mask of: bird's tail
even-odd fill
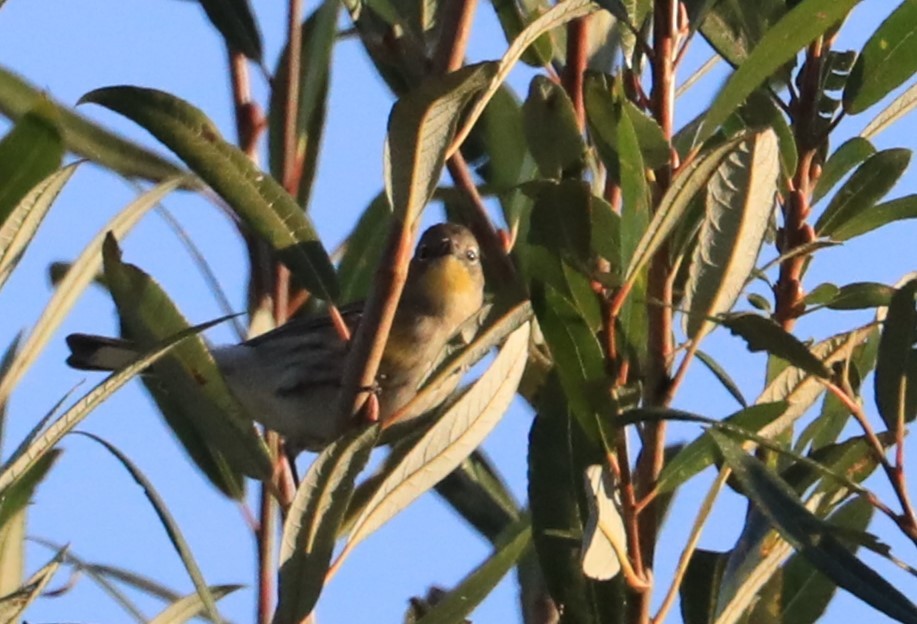
[[[126,340],[93,335],[75,333],[67,336],[66,342],[72,353],[65,363],[74,368],[84,370],[95,370],[110,371],[123,367],[137,358],[138,353],[135,346],[130,342]]]

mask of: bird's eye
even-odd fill
[[[472,263],[477,262],[478,258],[478,253],[476,249],[468,249],[465,253],[467,260]]]
[[[422,244],[417,247],[416,253],[416,257],[421,260],[426,259],[429,255],[429,250],[426,244]]]

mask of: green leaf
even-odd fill
[[[62,452],[58,449],[54,449],[40,457],[19,479],[0,492],[0,529],[4,528],[16,515],[30,504],[32,497],[37,487],[44,479]]]
[[[526,322],[510,334],[491,365],[478,381],[445,411],[384,480],[355,523],[339,560],[343,559],[355,546],[452,471],[480,444],[502,417],[516,391],[526,362],[530,324]]]
[[[917,193],[875,205],[869,208],[859,211],[843,223],[839,224],[832,234],[833,239],[839,241],[845,241],[896,221],[917,218]]]
[[[365,299],[368,295],[375,276],[375,272],[384,249],[386,240],[380,233],[387,231],[392,217],[392,212],[384,193],[380,193],[365,210],[348,237],[339,266],[339,280],[341,287],[341,303],[348,303]]]
[[[884,284],[869,282],[859,282],[842,286],[835,295],[826,303],[826,307],[837,310],[853,310],[888,306],[896,290]]]
[[[491,2],[506,39],[509,43],[516,38],[536,13],[530,10],[526,16],[522,3],[496,0]],[[554,58],[554,44],[549,34],[544,34],[534,40],[521,56],[521,60],[526,64],[535,67],[543,67],[549,64]]]
[[[522,556],[531,543],[531,529],[529,519],[525,516],[509,527],[497,541],[492,555],[484,562],[467,576],[452,590],[443,596],[423,617],[418,620],[416,624],[464,624],[465,618],[490,592]]]
[[[219,132],[201,111],[181,99],[161,91],[127,86],[98,89],[87,94],[80,101],[100,104],[131,119],[145,128],[173,151],[226,201],[241,219],[269,244],[305,287],[321,299],[332,300],[338,295],[334,269],[311,223],[302,210],[278,182],[258,169],[244,153],[220,137]]]
[[[198,616],[205,615],[205,607],[199,594],[195,592],[175,601],[150,620],[148,624],[181,624]],[[214,600],[218,600],[242,588],[244,585],[216,585],[208,588]]]
[[[466,67],[446,75],[429,79],[400,99],[393,108],[388,123],[388,134],[385,151],[385,189],[396,218],[410,226],[417,219],[436,188],[446,157],[446,153],[454,137],[460,117],[470,100],[480,93],[492,79],[497,68],[495,63],[489,62]]]
[[[718,321],[736,335],[745,340],[749,350],[753,352],[764,351],[776,356],[805,371],[825,379],[830,378],[830,372],[822,361],[810,349],[772,320],[753,313],[737,313],[722,316]]]
[[[564,177],[577,176],[583,165],[586,149],[585,141],[581,133],[572,102],[564,88],[542,75],[536,75],[531,81],[527,98],[522,108],[525,133],[529,149],[537,164],[541,175],[546,178],[559,179]]]
[[[248,0],[199,0],[206,14],[210,21],[223,37],[228,47],[232,50],[240,52],[249,58],[259,63],[262,61],[262,46],[260,34],[255,18]]]
[[[822,283],[817,286],[807,293],[804,300],[807,306],[823,305],[832,301],[840,292],[840,288],[831,283]]]
[[[872,119],[863,129],[860,134],[861,137],[868,140],[873,138],[897,121],[912,111],[917,104],[917,84],[913,84],[890,102],[888,106]]]
[[[796,366],[787,366],[770,381],[755,403],[762,403],[786,400],[789,406],[781,416],[762,431],[762,435],[773,437],[785,430],[800,418],[815,402],[824,391],[824,386],[821,382],[821,377]],[[874,338],[874,324],[869,325],[835,335],[813,345],[810,351],[827,367],[831,367],[850,358],[856,349],[869,344]]]
[[[831,236],[837,230],[861,213],[867,211],[893,187],[909,164],[912,151],[902,148],[893,148],[876,153],[863,162],[834,196],[813,227],[819,236]]]
[[[480,448],[474,452],[453,471],[435,486],[436,492],[447,502],[473,527],[484,537],[492,542],[496,542],[503,531],[520,517],[519,506],[501,476]]]
[[[913,279],[898,289],[892,298],[887,310],[880,339],[874,383],[876,405],[887,428],[892,431],[898,431],[902,424],[914,420],[917,415],[917,334],[917,310],[914,305],[917,294],[917,279]]]
[[[690,339],[697,341],[716,325],[709,318],[730,311],[741,293],[756,262],[775,204],[774,199],[780,164],[776,134],[767,131],[744,141],[724,160],[707,185],[705,216],[692,257],[682,306],[687,309],[684,319],[684,331]]]
[[[701,0],[690,0],[685,3],[692,21],[692,27],[697,27],[693,22],[698,21],[701,32],[716,52],[734,66],[738,66],[747,59],[752,50],[757,46],[763,37],[787,11],[785,4],[779,0],[763,0],[759,2],[712,2],[706,3]]]
[[[740,141],[733,139],[699,156],[679,172],[661,200],[655,214],[646,231],[638,243],[628,263],[624,279],[629,282],[641,270],[680,221],[695,195],[706,186],[709,180],[721,163]]]
[[[871,36],[860,53],[852,70],[843,95],[844,110],[849,114],[857,114],[867,109],[912,76],[917,69],[917,3],[905,0],[889,15]]]
[[[536,289],[533,293],[533,306],[546,342],[550,348],[556,370],[569,402],[569,407],[585,430],[596,435],[594,416],[601,406],[603,397],[608,397],[603,351],[597,339],[573,304],[549,284],[544,284],[540,293]]]
[[[4,490],[19,479],[47,454],[65,435],[71,431],[95,408],[135,376],[168,353],[173,347],[189,337],[227,319],[223,318],[190,328],[156,345],[154,349],[141,355],[138,359],[113,373],[87,393],[73,406],[58,418],[20,453],[5,463],[0,471],[0,491]]]
[[[838,585],[885,614],[903,622],[917,622],[917,608],[907,598],[875,572],[850,553],[841,543],[825,522],[812,514],[802,503],[787,483],[766,468],[764,464],[744,452],[741,446],[722,433],[711,431],[727,463],[759,510],[765,515],[779,533],[817,569]]]
[[[707,112],[694,144],[701,143],[711,136],[738,106],[782,65],[795,57],[798,51],[841,21],[859,0],[802,0],[763,35],[758,43],[719,92]]]
[[[102,438],[87,432],[75,432],[100,444],[117,459],[141,488],[154,510],[194,584],[208,617],[213,621],[218,623],[222,621],[216,606],[215,599],[205,581],[202,573],[187,543],[182,534],[178,524],[172,515],[163,499],[159,496],[152,484],[132,461],[116,447]]]
[[[162,385],[169,397],[172,410],[164,415],[177,434],[191,429],[204,444],[204,448],[186,447],[193,458],[209,454],[218,465],[228,464],[227,468],[260,479],[270,475],[272,464],[265,444],[255,429],[251,419],[231,393],[201,337],[194,337],[177,346],[171,355],[151,366],[154,377],[147,382]],[[128,336],[144,350],[169,337],[187,329],[187,323],[169,298],[149,276],[136,267],[122,262],[117,242],[110,236],[103,246],[105,274],[123,326]]]
[[[726,370],[721,367],[710,355],[698,349],[695,354],[698,359],[717,379],[744,409],[749,406],[738,386]]]
[[[280,553],[279,594],[278,604],[274,619],[275,624],[301,622],[311,613],[322,589],[333,551],[337,535],[353,493],[355,479],[364,468],[379,434],[378,425],[346,434],[324,449],[311,465],[297,491],[284,524]]]
[[[837,585],[823,575],[802,556],[797,554],[791,557],[783,568],[781,600],[780,610],[776,615],[779,621],[785,622],[814,623],[821,617],[837,590]],[[854,531],[865,531],[873,515],[873,508],[865,498],[857,498],[846,504],[829,517],[828,521],[837,526]],[[855,553],[856,546],[852,548]]]
[[[547,587],[555,603],[564,605],[564,618],[572,622],[587,624],[622,624],[624,620],[624,585],[620,578],[598,583],[585,577],[582,570],[581,553],[584,520],[583,475],[587,465],[601,460],[598,450],[588,444],[580,426],[573,420],[565,394],[560,385],[556,367],[539,392],[537,414],[531,428],[528,447],[528,497],[531,511],[533,541]]]
[[[828,159],[817,182],[810,203],[815,204],[822,198],[848,173],[855,167],[877,152],[871,142],[861,137],[852,137],[838,147]]]
[[[123,236],[151,209],[187,179],[187,174],[163,182],[141,195],[110,220],[85,247],[61,281],[30,332],[23,340],[22,347],[10,367],[8,374],[0,380],[0,404],[4,403],[25,373],[37,359],[86,287],[96,278],[102,263],[101,251],[104,238],[109,231],[116,237]]]
[[[4,219],[0,219],[0,288],[4,283],[15,268],[51,206],[66,183],[72,176],[79,164],[75,163],[65,167],[50,175],[31,189]]]
[[[68,150],[130,178],[140,178],[158,182],[184,173],[180,168],[148,150],[115,134],[47,97],[42,90],[30,84],[17,75],[0,67],[0,113],[15,121],[21,118],[41,100],[49,102],[56,110],[57,122]],[[194,186],[193,180],[185,180],[186,186]]]
[[[591,257],[592,221],[593,204],[599,205],[597,209],[601,211],[604,201],[593,196],[587,183],[574,179],[567,179],[556,184],[549,182],[537,182],[535,199],[532,209],[528,236],[529,242],[546,248],[557,258],[570,259],[578,266],[585,266]]]
[[[714,463],[716,459],[715,444],[708,431],[683,448],[665,465],[658,478],[656,488],[658,493],[672,492],[692,477]],[[754,432],[761,430],[766,425],[772,422],[784,412],[787,406],[787,402],[780,401],[753,405],[732,414],[722,420],[721,424],[731,429],[736,428]]]
[[[725,570],[729,554],[698,549],[693,554],[687,568],[684,580],[679,588],[681,614],[685,624],[710,624],[715,621],[718,593]]]
[[[40,100],[33,108],[20,119],[9,133],[0,140],[0,224],[5,223],[15,208],[32,189],[61,166],[64,150],[63,142],[55,118],[56,110],[47,100]]]

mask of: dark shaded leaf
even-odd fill
[[[586,149],[585,142],[579,128],[572,102],[563,87],[544,76],[538,75],[531,81],[527,98],[522,108],[524,127],[529,149],[533,156],[543,177],[557,179],[568,176],[576,176],[582,168]]]
[[[715,621],[718,593],[728,558],[728,553],[723,553],[699,549],[694,552],[686,570],[685,577],[679,589],[681,612],[684,624],[711,624]]]
[[[875,572],[850,553],[827,524],[815,516],[806,508],[787,484],[765,467],[763,463],[745,453],[740,445],[723,433],[711,431],[727,463],[743,485],[749,497],[773,525],[775,529],[815,567],[838,585],[885,614],[903,622],[917,622],[917,608],[907,598]]]
[[[842,286],[832,299],[826,303],[827,308],[838,310],[853,310],[888,306],[896,289],[883,284],[871,282],[860,282]]]
[[[220,137],[219,132],[201,111],[179,98],[157,90],[126,86],[99,89],[86,94],[80,101],[97,103],[128,117],[145,128],[171,149],[224,199],[240,218],[270,245],[305,287],[321,299],[332,300],[337,296],[337,284],[334,269],[311,223],[292,197],[270,176],[259,170],[243,152]]]
[[[520,519],[510,526],[506,530],[494,543],[494,553],[484,562],[466,577],[452,590],[446,594],[423,617],[418,620],[416,624],[461,624],[465,622],[465,618],[493,589],[505,575],[522,556],[530,544],[532,535],[529,518],[525,517]]]
[[[819,358],[814,355],[809,348],[770,319],[751,313],[737,313],[723,316],[719,319],[721,324],[728,328],[730,332],[744,339],[750,351],[755,352],[764,351],[781,358],[793,365],[819,377],[830,378],[830,372]]]
[[[725,369],[724,369],[708,354],[698,349],[695,354],[698,359],[716,378],[744,409],[749,406],[738,386]]]
[[[207,16],[216,29],[220,32],[230,49],[240,52],[250,59],[260,63],[262,59],[262,46],[260,33],[248,0],[199,0]]]
[[[818,180],[811,199],[812,204],[817,203],[822,198],[848,173],[855,167],[877,152],[871,142],[861,137],[852,137],[835,150],[826,162]]]
[[[917,415],[917,310],[914,305],[917,294],[917,279],[913,279],[898,289],[891,299],[884,321],[879,346],[874,385],[876,405],[887,428],[896,432],[902,424],[914,420]]]

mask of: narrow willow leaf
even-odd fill
[[[365,210],[346,240],[344,251],[339,264],[339,280],[341,287],[341,303],[348,303],[365,299],[368,295],[375,273],[376,268],[384,250],[386,239],[378,233],[388,231],[392,213],[387,197],[381,192]]]
[[[230,49],[241,53],[258,63],[262,61],[262,45],[260,33],[253,13],[248,0],[199,0],[207,16],[213,25],[221,34]]]
[[[215,599],[204,579],[203,575],[188,545],[181,532],[178,524],[172,515],[163,499],[159,496],[152,484],[132,461],[116,447],[102,438],[87,432],[74,432],[88,438],[100,444],[117,459],[141,488],[153,508],[175,549],[182,561],[196,589],[206,613],[211,620],[218,623],[222,621],[216,606]]]
[[[745,100],[755,90],[777,70],[796,55],[799,50],[842,20],[860,0],[803,0],[787,13],[763,35],[758,43],[719,92],[707,112],[694,143],[700,144],[710,137]]]
[[[95,408],[131,379],[166,354],[176,345],[187,338],[226,320],[223,318],[193,327],[170,338],[122,369],[114,372],[91,390],[66,412],[57,419],[16,458],[5,465],[0,472],[0,492],[7,488],[35,465],[45,455],[69,432],[81,422]]]
[[[20,621],[21,616],[25,611],[44,591],[60,567],[66,548],[59,552],[46,564],[25,581],[21,587],[11,593],[4,595],[0,600],[0,620],[7,622],[13,622]]]
[[[814,204],[821,200],[845,175],[876,152],[875,148],[870,141],[863,137],[852,137],[835,150],[826,162],[814,189],[811,202]]]
[[[901,148],[892,148],[875,154],[862,163],[835,195],[813,226],[818,236],[832,236],[836,230],[861,213],[867,211],[893,187],[909,164],[912,151]]]
[[[864,127],[859,136],[869,141],[897,121],[912,111],[917,104],[917,83],[908,88],[898,96],[884,109]]]
[[[839,224],[832,234],[833,239],[839,241],[845,241],[896,221],[917,218],[917,194],[913,194],[881,203],[859,211],[843,223]]]
[[[814,566],[838,585],[885,614],[903,622],[917,622],[917,607],[882,577],[850,553],[839,541],[829,525],[808,510],[788,485],[758,460],[746,454],[740,445],[721,432],[711,432],[727,463],[741,482],[758,509],[767,517],[781,535]]]
[[[205,615],[205,607],[199,595],[196,591],[175,601],[150,620],[148,624],[182,624],[196,617]],[[216,585],[208,588],[214,599],[218,600],[242,588],[242,585]]]
[[[618,553],[626,554],[627,533],[624,524],[619,494],[612,474],[600,464],[588,466],[584,475],[587,507],[587,519],[583,532],[581,564],[584,576],[598,580],[608,580],[617,575],[622,568]]]
[[[36,489],[46,476],[62,452],[58,449],[53,449],[38,460],[18,479],[7,488],[3,490],[0,499],[0,529],[6,526],[18,513],[29,505]]]
[[[777,138],[773,132],[764,132],[744,141],[723,161],[711,178],[707,186],[705,215],[692,258],[682,306],[688,310],[684,318],[684,329],[687,336],[696,341],[716,326],[709,318],[731,310],[753,270],[773,212],[777,179],[780,167]]]
[[[361,430],[346,434],[326,448],[313,462],[299,487],[289,510],[284,525],[279,557],[279,597],[274,619],[275,624],[302,622],[312,611],[322,589],[338,533],[353,493],[355,479],[364,468],[379,434],[378,425]]]
[[[187,448],[193,458],[208,452],[220,464],[220,456],[225,456],[229,468],[255,478],[265,478],[271,474],[272,464],[265,443],[256,430],[252,420],[235,398],[219,371],[202,337],[196,336],[178,346],[172,354],[151,367],[155,377],[150,383],[161,384],[168,394],[171,411],[163,415],[179,436],[187,426],[196,432],[207,449]],[[120,319],[128,337],[144,349],[187,329],[187,321],[159,285],[148,275],[135,266],[122,262],[118,245],[113,237],[108,237],[102,247],[106,278],[117,306]]]
[[[486,87],[496,71],[496,65],[490,62],[466,67],[441,77],[430,79],[400,99],[393,108],[389,118],[385,154],[385,182],[386,192],[396,218],[407,224],[413,224],[434,192],[447,156],[446,151],[454,137],[460,116],[471,99]]]
[[[105,235],[110,232],[117,237],[122,237],[151,209],[169,193],[186,181],[186,177],[178,177],[166,181],[143,194],[126,207],[104,226],[86,246],[59,284],[32,330],[23,341],[22,346],[8,373],[0,382],[0,404],[4,403],[25,373],[35,361],[78,298],[100,271],[102,262],[101,248]]]
[[[531,543],[531,530],[529,517],[523,517],[507,528],[495,545],[494,552],[489,558],[458,583],[456,587],[444,595],[416,624],[463,624],[467,617],[496,586],[505,575],[520,559]]]
[[[706,186],[710,178],[723,160],[735,147],[740,140],[736,139],[722,144],[697,158],[679,172],[661,200],[655,214],[629,260],[624,276],[625,282],[631,282],[671,233],[686,211],[695,195]]]
[[[726,370],[719,365],[718,362],[705,352],[698,350],[695,355],[702,364],[709,370],[740,405],[744,408],[748,407],[747,401],[738,386]]]
[[[693,476],[714,463],[716,459],[715,444],[708,431],[681,449],[664,467],[659,476],[656,486],[658,493],[672,492]],[[728,416],[718,423],[732,431],[745,430],[751,433],[759,431],[778,417],[787,409],[787,403],[782,401],[771,403],[764,403],[751,406]]]
[[[883,284],[871,282],[858,282],[842,286],[834,296],[826,303],[826,307],[837,310],[853,310],[888,306],[895,292],[894,288]]]
[[[791,557],[783,569],[781,601],[780,610],[776,614],[781,622],[815,623],[822,616],[830,601],[836,593],[837,585],[823,575],[802,556],[797,554]],[[829,517],[828,521],[837,526],[854,531],[865,531],[873,515],[874,509],[865,498],[857,498],[846,504]],[[851,551],[856,552],[855,543]]]
[[[686,570],[684,579],[679,588],[680,600],[680,611],[684,624],[710,624],[714,619],[719,590],[724,573],[729,553],[715,552],[698,548],[693,554]]]
[[[398,466],[383,483],[355,523],[348,542],[341,554],[341,559],[359,543],[459,465],[483,440],[499,421],[511,401],[520,380],[526,360],[530,324],[526,323],[510,334],[491,366],[457,402],[450,407],[405,456]]]
[[[72,112],[70,108],[47,98],[43,91],[7,69],[0,67],[0,112],[12,120],[18,120],[30,110],[40,98],[45,98],[54,106],[63,138],[67,149],[83,157],[130,178],[139,178],[159,182],[183,173],[180,168],[146,149],[115,134],[87,118]],[[185,186],[194,186],[194,179],[185,179]]]
[[[0,224],[0,289],[15,268],[55,199],[77,168],[78,162],[65,167],[50,175],[33,188],[29,192]]]
[[[64,150],[63,142],[55,118],[56,111],[50,103],[43,99],[39,99],[36,105],[19,120],[10,132],[0,140],[0,224],[5,223],[13,210],[32,189],[61,166]]]
[[[24,576],[25,562],[25,547],[27,539],[26,532],[26,515],[27,509],[23,509],[0,530],[0,596],[10,595],[21,586]]]
[[[917,294],[917,279],[913,279],[896,290],[888,307],[879,344],[878,358],[874,380],[875,401],[881,417],[889,430],[898,431],[899,427],[917,417],[917,332],[917,310],[914,305]]]
[[[912,76],[917,69],[917,4],[909,1],[900,3],[871,36],[858,56],[845,87],[843,97],[844,110],[849,114],[854,115],[864,111]]]
[[[83,96],[81,102],[97,103],[123,115],[138,123],[173,151],[226,201],[230,208],[278,253],[279,257],[312,293],[325,300],[333,300],[337,294],[336,276],[332,265],[308,217],[277,181],[257,168],[243,152],[223,139],[211,121],[199,110],[185,101],[161,91],[127,86],[98,89]]]
[[[793,365],[815,375],[826,379],[830,377],[830,371],[820,359],[804,344],[772,320],[753,313],[746,312],[726,315],[720,318],[719,322],[729,329],[731,333],[744,339],[749,350],[753,352],[763,351],[781,358]]]
[[[824,391],[824,387],[817,376],[795,366],[788,366],[777,375],[767,386],[758,398],[756,403],[765,403],[786,400],[789,406],[780,417],[761,431],[762,435],[773,437],[783,431],[802,416],[815,402]],[[854,349],[874,338],[874,325],[870,324],[851,331],[838,334],[813,345],[810,350],[828,368],[853,356]]]
[[[574,174],[581,170],[586,152],[586,145],[579,126],[573,104],[565,89],[545,76],[536,75],[530,83],[527,97],[522,109],[525,135],[529,149],[537,164],[541,175],[546,178],[560,179],[566,175]]]
[[[553,29],[577,18],[582,17],[598,10],[599,6],[591,0],[565,0],[550,8],[527,26],[512,43],[497,65],[496,70],[487,87],[464,119],[461,129],[457,133],[447,157],[460,146],[484,111],[488,103],[500,87],[525,51],[542,35]]]
[[[504,479],[490,461],[482,450],[478,448],[453,471],[435,486],[436,492],[459,514],[484,537],[493,543],[497,541],[501,533],[521,516],[519,503],[515,500]]]

